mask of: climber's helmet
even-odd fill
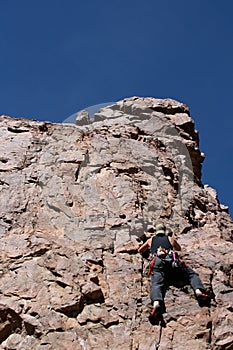
[[[156,232],[155,231],[156,235],[166,234],[165,233],[165,228],[164,224],[160,223],[155,226],[155,230]]]

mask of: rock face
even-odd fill
[[[91,118],[84,112],[77,116],[77,125],[45,123],[1,116],[0,121],[1,150],[0,157],[1,216],[0,227],[1,259],[0,272],[0,349],[50,349],[89,350],[94,349],[145,350],[152,349],[159,329],[150,325],[148,315],[151,308],[149,294],[150,286],[148,272],[149,259],[136,252],[140,244],[153,233],[153,224],[161,222],[170,227],[182,248],[182,256],[199,274],[212,297],[211,306],[200,308],[197,303],[189,286],[171,287],[166,296],[167,313],[163,316],[167,326],[163,330],[160,349],[198,350],[211,349],[233,349],[233,305],[232,246],[233,224],[226,207],[219,203],[215,190],[201,184],[201,166],[204,156],[199,149],[198,133],[195,129],[187,106],[174,100],[132,97],[102,109]]]

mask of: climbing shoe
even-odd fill
[[[210,296],[203,292],[199,293],[195,293],[196,298],[200,307],[209,306],[210,306]]]
[[[149,320],[152,325],[158,325],[160,320],[161,320],[161,307],[160,305],[156,305],[158,306],[154,307],[149,316]]]

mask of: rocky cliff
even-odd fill
[[[220,204],[215,190],[201,183],[201,165],[205,156],[199,151],[199,138],[187,106],[174,100],[132,97],[102,109],[91,118],[85,111],[77,115],[77,125],[65,124],[54,124],[2,116],[0,120],[0,186],[1,190],[0,225],[1,258],[0,271],[0,349],[51,349],[88,350],[95,349],[144,350],[153,349],[159,328],[149,325],[148,316],[151,307],[149,295],[148,257],[142,257],[137,251],[140,244],[153,233],[153,225],[161,221],[170,228],[182,247],[182,258],[198,272],[212,298],[210,307],[199,307],[189,286],[171,287],[166,294],[167,312],[164,316],[166,326],[163,330],[160,349],[198,350],[211,349],[233,349],[233,305],[232,246],[233,224],[226,206]]]

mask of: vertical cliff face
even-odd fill
[[[203,349],[233,349],[233,318],[232,311],[233,289],[232,264],[232,242],[233,224],[226,207],[219,203],[215,190],[201,183],[201,164],[205,158],[199,149],[198,133],[195,129],[187,106],[174,100],[132,97],[102,109],[91,119],[86,111],[77,115],[77,125],[45,123],[7,117],[0,117],[1,152],[0,157],[0,212],[1,272],[0,294],[0,349],[122,349],[152,350],[158,329],[148,323],[148,314],[150,310],[148,266],[149,260],[138,253],[137,249],[144,239],[153,233],[153,223],[162,222],[171,228],[182,247],[182,256],[199,274],[212,297],[211,307],[199,307],[189,286],[171,287],[166,294],[167,312],[164,316],[166,327],[163,332],[160,349],[198,350]]]

